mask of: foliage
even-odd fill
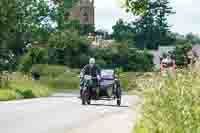
[[[41,64],[37,64],[33,65],[30,71],[32,72],[36,72],[40,74],[42,76],[49,76],[53,78],[54,77],[56,77],[62,74],[66,71],[67,67],[66,69],[64,66],[51,65],[45,64],[47,65]]]
[[[48,51],[46,49],[42,48],[31,48],[23,57],[22,55],[19,65],[19,70],[23,72],[28,72],[34,63],[35,64],[44,64],[48,62]]]
[[[88,33],[92,33],[96,30],[95,29],[94,25],[89,25],[91,24],[87,25],[81,25],[80,31],[80,35],[84,35],[88,36],[90,34]]]
[[[125,71],[152,71],[153,66],[153,56],[146,51],[138,51],[137,49],[131,48],[126,44],[118,43],[117,43],[110,48],[100,49],[93,49],[90,53],[91,56],[96,58],[97,62],[97,63],[100,67],[107,68],[120,68],[120,67]]]
[[[170,28],[167,21],[167,17],[172,14],[174,13],[170,4],[169,0],[158,0],[154,1],[148,0],[123,0],[126,1],[125,8],[128,8],[134,14],[139,16],[134,20],[134,22],[133,23],[126,25],[121,22],[121,26],[119,23],[115,27],[118,29],[123,26],[123,30],[118,30],[121,31],[116,33],[120,34],[118,33],[123,33],[121,38],[126,38],[127,35],[123,32],[125,30],[125,26],[129,31],[129,35],[131,35],[136,45],[135,46],[142,49],[146,48],[151,49],[157,49],[159,45],[173,45],[173,44],[175,40],[172,35],[169,28]]]
[[[22,97],[26,99],[27,98],[34,98],[35,96],[32,91],[33,90],[24,90],[16,89],[16,93]]]
[[[183,71],[178,72],[176,79],[169,78],[165,79],[152,79],[146,80],[146,84],[141,84],[141,87],[144,88],[144,97],[145,99],[141,109],[142,118],[136,126],[135,129],[135,133],[139,133],[143,132],[148,133],[189,133],[187,132],[194,133],[198,133],[200,128],[199,122],[200,120],[200,111],[199,106],[200,102],[200,91],[199,87],[200,83],[200,76],[191,72],[183,70]]]
[[[134,29],[131,25],[126,23],[121,19],[120,18],[112,28],[113,30],[112,37],[118,42],[127,42],[132,44],[130,45],[134,45],[134,36],[135,34]]]
[[[11,50],[10,49],[6,49],[2,48],[1,50],[0,48],[0,72],[2,72],[4,70],[8,70],[12,69],[12,66],[13,68],[15,64],[16,66],[16,60],[15,56]]]
[[[4,101],[17,99],[32,98],[37,97],[46,96],[50,95],[51,91],[46,85],[43,85],[35,81],[31,80],[28,76],[24,76],[23,74],[19,73],[13,73],[8,75],[9,77],[9,86],[5,87],[4,85],[4,87],[0,89],[0,101]]]
[[[152,71],[154,66],[153,61],[153,56],[147,52],[146,51],[140,52],[140,51],[138,52],[134,50],[131,50],[131,52],[129,52],[128,59],[129,63],[128,61],[128,70],[132,70],[140,72],[145,72]]]
[[[187,53],[192,47],[193,46],[189,43],[184,43],[182,44],[178,44],[177,43],[176,48],[174,52],[176,61],[176,65],[179,66],[187,66],[188,62],[187,57]]]
[[[81,65],[80,62],[80,56],[87,52],[89,47],[89,43],[86,38],[82,37],[80,37],[77,33],[73,32],[73,33],[66,31],[60,31],[58,32],[52,33],[50,38],[48,42],[49,42],[49,47],[52,48],[59,49],[63,49],[64,51],[64,64],[70,67],[78,67],[78,69]]]
[[[143,15],[147,9],[148,5],[146,4],[148,4],[148,0],[123,0],[124,4],[125,7],[127,11],[130,11],[134,13],[132,14],[139,15]]]
[[[44,37],[46,31],[47,33],[50,26],[50,24],[47,20],[49,17],[51,12],[53,12],[48,5],[48,3],[44,0],[37,1],[33,0],[28,0],[30,1],[24,0],[15,0],[8,2],[8,0],[2,0],[0,3],[0,8],[2,9],[0,12],[1,16],[0,21],[1,19],[0,26],[1,26],[0,31],[1,31],[0,40],[1,48],[18,48],[16,49],[22,48],[28,43],[32,41],[33,41],[40,36]]]
[[[185,37],[187,41],[188,39],[189,43],[193,44],[191,45],[200,44],[200,37],[199,36],[192,33],[188,33]]]
[[[3,71],[6,70],[10,72],[12,71],[12,68],[13,70],[16,64],[16,60],[14,55],[11,50],[4,48],[6,49],[2,48],[4,49],[0,49],[0,88],[4,87],[7,82],[7,79],[3,78],[5,77],[5,73],[4,75]]]
[[[136,25],[136,43],[141,45],[139,46],[143,48],[156,49],[160,45],[170,45],[172,44],[174,40],[173,39],[171,35],[170,37],[169,26],[167,20],[167,16],[168,16],[173,13],[168,1],[169,0],[160,0],[153,2],[149,1],[148,3],[148,7],[145,13],[137,20],[133,23]]]
[[[38,72],[41,76],[40,83],[45,85],[55,90],[60,89],[78,89],[79,87],[79,81],[78,74],[79,76],[79,71],[75,69],[70,69],[64,66],[52,65],[48,65],[38,64],[33,66],[31,70],[33,72]]]

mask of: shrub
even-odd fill
[[[67,31],[61,31],[59,32],[55,32],[51,34],[51,36],[48,41],[49,47],[49,48],[64,49],[64,58],[63,60],[65,65],[70,66],[68,67],[78,68],[82,65],[80,60],[80,56],[85,53],[88,53],[89,43],[87,39],[83,37],[80,37],[77,33],[73,32],[72,33]]]
[[[176,65],[179,66],[186,66],[187,64],[187,59],[186,55],[188,50],[192,48],[192,45],[188,43],[184,43],[186,44],[177,44],[176,48],[174,52],[176,61]]]
[[[44,64],[48,62],[48,51],[47,49],[39,48],[31,48],[25,55],[21,57],[19,64],[19,70],[23,72],[28,72],[31,68],[33,64],[40,64],[40,63]]]
[[[152,71],[154,66],[153,61],[153,56],[146,51],[140,51],[130,50],[129,54],[128,55],[128,67],[127,69],[132,71],[143,72],[147,72]]]
[[[46,85],[51,88],[54,89],[75,89],[79,88],[79,79],[78,74],[79,76],[79,70],[73,69],[68,68],[64,66],[52,65],[48,65],[36,64],[38,65],[34,65],[31,70],[32,72],[36,72],[40,73],[41,77],[40,83]]]
[[[36,72],[40,74],[42,76],[48,76],[54,78],[52,77],[56,77],[62,74],[67,70],[69,70],[68,68],[64,66],[52,65],[38,64],[34,64],[36,65],[33,65],[30,71],[31,72]]]
[[[103,49],[94,49],[91,51],[90,51],[92,56],[96,58],[97,62],[97,65],[98,63],[100,67],[111,68],[119,68],[119,67],[123,68],[124,71],[136,71],[145,72],[152,71],[154,66],[153,61],[153,56],[145,50],[146,51],[139,51],[136,49],[129,49],[129,47],[127,45],[123,44],[116,44],[115,46],[110,49],[105,48]]]
[[[24,98],[32,98],[37,97],[33,94],[32,90],[27,89],[26,91],[26,89],[24,90],[17,89],[16,92],[17,94]]]

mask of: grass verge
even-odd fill
[[[200,76],[198,73],[194,73],[187,71],[182,71],[177,73],[176,79],[169,77],[165,78],[161,78],[155,79],[155,78],[147,80],[145,84],[141,84],[143,91],[144,102],[141,107],[140,112],[142,116],[138,123],[135,127],[133,131],[135,133],[200,133],[200,123],[199,125],[200,119]]]
[[[24,76],[23,74],[19,73],[14,73],[11,75],[9,75],[8,85],[0,89],[0,101],[4,101],[18,99],[32,98],[39,97],[49,96],[51,93],[51,88],[50,90],[47,86],[43,85],[36,81],[31,80],[28,76]]]

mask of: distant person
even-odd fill
[[[33,72],[32,75],[32,79],[35,80],[40,80],[40,74],[37,72]]]
[[[197,51],[195,51],[191,49],[191,51],[190,49],[187,53],[187,63],[188,67],[192,70],[192,69],[196,69],[197,70],[199,66],[199,58],[196,52]]]
[[[173,74],[174,75],[175,74],[176,66],[175,60],[172,58],[171,54],[167,53],[169,54],[163,54],[163,57],[161,61],[161,65],[160,63],[161,67],[160,66],[161,70],[161,74],[163,75],[166,75],[168,73],[169,74]]]

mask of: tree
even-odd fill
[[[147,9],[148,5],[148,0],[123,0],[123,3],[128,13],[130,11],[135,15],[143,15]]]
[[[44,36],[39,38],[44,38],[45,32],[47,32],[51,24],[47,22],[47,18],[48,19],[52,10],[50,8],[46,0],[39,0],[41,1],[32,0],[26,1],[28,0],[13,0],[12,2],[7,0],[2,0],[0,3],[0,8],[2,9],[0,12],[0,47],[9,48],[15,49],[22,48],[29,42],[38,39],[38,36]]]
[[[172,7],[171,8],[169,0],[158,0],[154,3],[153,3],[155,7],[155,12],[156,16],[155,20],[157,29],[159,34],[157,35],[159,40],[159,45],[170,45],[172,43],[173,39],[173,37],[172,39],[170,35],[169,32],[170,34],[170,29],[168,28],[170,28],[168,23],[167,18],[169,15],[174,14]]]
[[[54,5],[56,5],[55,7],[55,11],[53,15],[52,16],[53,19],[57,25],[57,27],[55,27],[59,30],[62,30],[70,28],[69,27],[69,23],[70,25],[73,23],[70,23],[70,10],[73,6],[74,5],[75,5],[78,0],[52,0],[54,1]],[[76,23],[77,25],[77,20]]]
[[[176,65],[179,66],[185,66],[186,67],[188,63],[187,57],[187,53],[191,48],[192,50],[192,45],[191,44],[186,42],[187,43],[178,44],[177,43],[176,48],[174,52],[176,60]]]
[[[83,24],[85,25],[81,25],[80,31],[80,35],[89,35],[89,33],[93,33],[95,30],[95,29],[94,25],[88,24]]]
[[[185,37],[187,41],[188,40],[192,45],[199,44],[200,44],[200,37],[199,36],[192,33],[188,33]]]
[[[170,45],[174,41],[172,37],[171,36],[169,26],[167,20],[167,16],[168,16],[173,13],[168,0],[160,0],[154,1],[146,0],[145,3],[145,11],[141,14],[139,14],[139,18],[133,23],[135,26],[136,38],[136,43],[137,47],[142,48],[156,49],[158,46],[159,45]],[[133,13],[135,13],[134,10]]]
[[[134,34],[135,36],[134,32],[134,28],[130,26],[132,25],[126,23],[121,19],[120,18],[112,28],[113,30],[112,37],[118,42],[127,42],[133,46],[134,44]]]
[[[80,35],[76,32],[62,31],[58,31],[51,34],[48,42],[49,46],[49,48],[56,49],[63,49],[64,51],[64,58],[63,60],[65,65],[69,66],[70,67],[74,67],[79,68],[81,64],[80,63],[80,56],[85,53],[88,53],[89,43],[84,37],[80,37]]]
[[[133,23],[135,26],[136,36],[135,38],[136,42],[136,46],[139,48],[143,48],[141,49],[147,48],[154,49],[158,46],[155,45],[157,45],[154,37],[156,36],[155,29],[155,22],[154,24],[155,20],[154,19],[155,15],[151,9],[152,9],[150,5],[152,4],[150,3],[149,2],[149,7],[144,14],[145,15],[140,16],[140,18],[139,18]]]

